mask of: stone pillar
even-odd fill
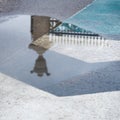
[[[38,16],[32,16],[31,19],[31,32],[33,40],[34,41],[39,38],[43,36],[43,35],[48,33],[50,29],[50,17]]]

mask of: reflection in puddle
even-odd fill
[[[31,73],[35,73],[33,72],[37,73],[38,76],[43,76],[44,72],[48,77],[50,74],[48,71],[46,61],[43,55],[43,53],[48,49],[43,47],[45,46],[37,46],[32,43],[32,44],[29,45],[29,48],[35,50],[39,55],[35,62],[35,66],[34,67],[32,71],[31,69]]]
[[[105,45],[105,39],[100,36],[89,31],[86,31],[74,25],[65,23],[61,23],[60,21],[49,17],[39,16],[32,16],[31,19],[31,32],[33,41],[32,42],[29,46],[29,48],[35,50],[38,54],[39,55],[35,62],[35,66],[34,67],[32,71],[31,69],[31,73],[37,73],[37,75],[42,77],[44,74],[45,73],[48,77],[50,74],[47,67],[46,61],[43,55],[45,52],[46,51],[54,45],[56,44],[63,45],[79,45],[77,46],[84,45],[96,45],[100,46]],[[98,41],[99,40],[101,41]]]
[[[31,73],[35,73],[33,72],[37,73],[37,75],[41,77],[45,74],[44,73],[48,76],[51,74],[48,71],[47,64],[45,59],[43,55],[45,51],[46,51],[52,46],[52,42],[50,42],[47,35],[43,38],[42,36],[45,34],[46,34],[50,31],[50,27],[52,29],[55,29],[53,28],[57,26],[52,26],[52,28],[51,27],[50,21],[50,17],[44,17],[36,16],[32,16],[31,19],[31,32],[33,41],[32,42],[29,46],[29,48],[35,50],[38,54],[39,55],[35,62],[35,66],[34,67],[32,71],[31,69]]]
[[[28,16],[20,16],[12,20],[8,21],[3,24],[0,24],[0,37],[1,35],[0,44],[0,71],[17,79],[34,86],[43,90],[48,86],[52,86],[53,84],[57,84],[61,82],[69,79],[75,76],[87,73],[89,72],[105,66],[107,64],[105,63],[93,63],[91,64],[80,60],[74,59],[66,55],[60,54],[51,50],[55,47],[53,46],[70,46],[81,47],[81,45],[95,46],[99,47],[103,46],[103,47],[107,46],[108,48],[108,44],[106,44],[106,40],[98,35],[81,29],[75,26],[70,24],[62,23],[58,20],[47,17],[43,17],[33,16],[31,18]],[[32,41],[31,42],[30,33],[30,29],[31,29],[32,39]],[[21,25],[21,21],[25,21],[22,23],[22,27]],[[31,28],[30,27],[30,22],[31,24]],[[79,54],[83,54],[85,53],[81,53]]]
[[[58,20],[51,18],[47,17],[33,16],[31,18],[31,31],[33,39],[33,41],[43,41],[38,39],[42,37],[44,40],[44,42],[47,38],[50,42],[51,40],[53,44],[65,45],[69,46],[67,45],[82,46],[99,46],[110,47],[106,39],[102,37],[97,34],[93,33],[89,31],[87,31],[76,26],[71,24],[66,23],[62,23]]]

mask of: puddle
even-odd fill
[[[47,17],[29,16],[18,16],[18,17],[10,19],[10,20],[0,23],[0,72],[1,72],[19,80],[29,84],[36,87],[44,90],[47,86],[52,86],[52,85],[60,83],[62,81],[68,80],[76,76],[88,73],[89,72],[103,67],[107,64],[105,63],[90,63],[80,60],[71,57],[58,51],[55,51],[54,48],[60,47],[60,46],[72,48],[72,47],[77,49],[81,47],[81,46],[85,46],[90,47],[90,46],[103,47],[108,47],[110,46],[106,43],[105,39],[96,34],[83,30],[76,26],[70,24],[62,23],[58,20]],[[80,53],[83,54],[85,53]]]

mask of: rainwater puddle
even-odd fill
[[[60,25],[61,23],[60,21],[48,17],[28,16],[18,16],[16,17],[11,19],[4,22],[0,23],[0,72],[8,75],[16,79],[24,82],[33,86],[44,90],[47,86],[51,86],[55,84],[57,84],[63,81],[68,80],[77,76],[88,73],[88,72],[96,70],[106,66],[106,63],[99,62],[93,63],[89,63],[82,60],[76,59],[67,55],[68,54],[62,54],[60,51],[53,49],[61,46],[66,47],[78,49],[84,46],[88,47],[92,46],[96,46],[97,47],[95,48],[108,46],[108,44],[106,44],[104,39],[96,34],[94,34],[88,31],[81,30],[80,28],[70,24],[65,24]],[[74,56],[75,52],[71,54]],[[84,54],[83,52],[79,54]],[[83,40],[86,39],[86,41]]]

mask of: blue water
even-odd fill
[[[80,11],[76,14],[69,18],[64,22],[69,23],[71,23],[87,30],[89,30],[93,32],[97,33],[107,38],[113,39],[120,40],[120,0],[95,0],[93,3],[81,11]]]

